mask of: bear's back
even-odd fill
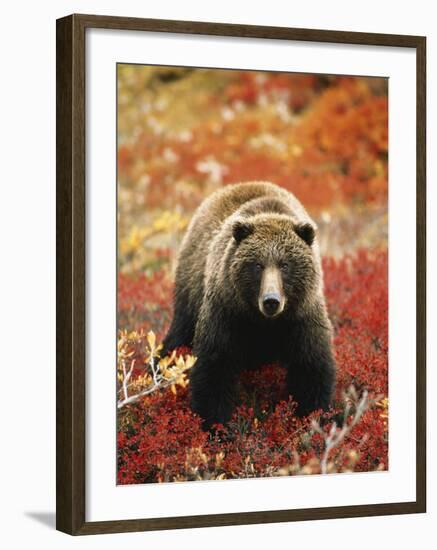
[[[204,229],[207,234],[215,230],[229,217],[237,212],[244,216],[267,211],[278,211],[286,209],[289,214],[301,221],[311,221],[308,214],[302,205],[292,193],[272,183],[271,182],[256,182],[240,183],[226,186],[214,193],[204,201],[195,214],[193,221],[201,226],[205,225]]]

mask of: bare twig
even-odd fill
[[[125,398],[118,401],[117,408],[120,409],[126,405],[137,401],[141,398],[152,393],[158,389],[164,389],[174,384],[176,380],[174,379],[162,381],[164,380],[161,376],[157,381],[157,382],[136,394],[129,396],[125,396]]]
[[[190,355],[177,357],[175,352],[170,356],[160,359],[159,354],[162,346],[156,344],[156,336],[151,330],[146,336],[142,333],[121,333],[119,343],[119,363],[121,387],[119,391],[122,395],[117,404],[118,409],[135,402],[159,389],[170,387],[176,393],[176,385],[184,386],[188,383],[185,372],[194,365],[196,358]],[[140,342],[144,339],[148,340],[144,350],[148,356],[144,366],[144,375],[131,381],[136,359],[131,360],[129,369],[127,368],[128,362],[134,353],[129,347],[131,341]],[[129,394],[133,387],[137,389],[137,393]]]
[[[122,386],[125,400],[126,399],[128,398],[128,383],[131,377],[135,363],[135,359],[131,361],[131,365],[129,370],[130,371],[126,372],[126,363],[124,360],[122,361],[123,377]]]
[[[313,430],[323,436],[325,445],[324,451],[320,463],[320,469],[322,474],[328,473],[328,469],[330,453],[343,442],[345,438],[352,430],[372,403],[378,399],[369,399],[367,390],[364,391],[360,399],[356,405],[355,412],[351,420],[348,422],[352,402],[357,400],[355,389],[351,387],[346,394],[346,405],[344,413],[344,421],[342,427],[338,430],[336,422],[333,423],[328,434],[322,429],[317,421],[313,420],[312,425]]]

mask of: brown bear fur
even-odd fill
[[[326,409],[330,404],[335,382],[335,364],[332,352],[332,330],[325,306],[322,272],[316,226],[299,201],[290,192],[266,181],[227,185],[213,194],[202,203],[194,215],[181,245],[176,273],[174,317],[163,347],[167,351],[183,345],[192,346],[197,362],[191,374],[192,409],[203,417],[205,429],[215,422],[225,423],[229,419],[235,404],[236,378],[241,370],[260,366],[265,363],[278,362],[287,368],[287,389],[298,404],[298,414],[305,415],[316,409]],[[269,301],[261,293],[268,268],[273,275],[273,306],[284,308],[269,318],[264,309]]]

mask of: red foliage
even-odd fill
[[[345,257],[339,261],[324,259],[325,289],[330,315],[336,329],[335,344],[337,361],[341,368],[338,375],[338,386],[339,390],[352,382],[357,389],[370,388],[376,393],[387,395],[388,391],[388,295],[387,291],[388,271],[388,260],[386,251],[373,254],[362,250],[354,257]]]
[[[176,203],[190,211],[204,198],[208,178],[199,166],[210,158],[222,167],[221,181],[225,184],[252,180],[269,180],[288,188],[313,212],[325,208],[358,202],[385,204],[387,193],[388,112],[386,96],[377,95],[365,81],[355,78],[332,78],[326,88],[320,88],[320,79],[312,75],[294,75],[266,73],[261,77],[258,73],[241,72],[226,86],[223,96],[231,106],[241,101],[246,106],[242,111],[236,110],[230,118],[218,117],[192,126],[186,139],[170,133],[155,134],[149,130],[143,131],[134,142],[119,147],[118,161],[120,179],[132,184],[140,180],[145,172],[150,183],[144,191],[144,202],[149,207],[170,208]],[[261,97],[266,97],[276,109],[285,102],[289,111],[283,117],[274,112],[274,107],[259,114]],[[289,118],[293,112],[304,108],[297,123]],[[169,149],[174,156],[175,162],[165,161]]]
[[[310,418],[299,419],[294,415],[295,404],[285,396],[283,369],[273,365],[263,367],[258,371],[244,372],[240,378],[240,403],[227,426],[218,426],[213,437],[201,431],[200,420],[189,408],[189,389],[179,389],[176,396],[169,389],[151,394],[133,405],[126,406],[119,415],[118,440],[118,482],[124,484],[197,478],[189,474],[195,471],[197,476],[223,477],[268,476],[293,463],[298,455],[301,467],[310,466],[322,451],[322,436],[309,430],[311,418],[319,418],[321,414],[313,413]],[[338,375],[336,403],[332,411],[323,415],[320,423],[327,432],[333,420],[341,420],[343,409],[341,394],[353,383],[358,390],[367,389],[371,395],[388,395],[388,312],[387,289],[387,252],[362,252],[337,260],[329,259],[324,261],[326,292],[330,314],[334,325]],[[353,455],[355,471],[365,471],[388,468],[388,432],[385,410],[378,403],[370,408],[330,458],[338,471],[348,469]],[[163,285],[160,278],[130,278],[121,274],[119,282],[119,301],[126,323],[122,328],[134,328],[138,324],[149,330],[157,320],[146,306],[156,299],[165,309],[159,309],[159,317],[167,316],[171,287]],[[317,472],[317,466],[312,466],[311,473]]]
[[[293,111],[298,111],[305,107],[314,97],[316,92],[320,85],[320,78],[316,75],[288,74],[290,73],[260,73],[248,71],[237,72],[235,80],[225,88],[224,93],[229,103],[242,102],[248,104],[253,104],[260,100],[260,96],[267,96],[274,99],[283,99]]]
[[[169,324],[171,312],[170,304],[172,300],[173,283],[165,271],[156,271],[148,277],[144,274],[128,275],[118,274],[118,325],[120,329],[139,330],[143,329],[147,331],[153,329],[159,341],[165,336],[164,331]]]
[[[127,429],[119,431],[118,436],[119,461],[118,476],[119,483],[141,483],[160,480],[160,476],[164,474],[172,478],[185,472],[185,463],[187,450],[204,446],[208,435],[201,431],[200,420],[192,414],[187,405],[185,389],[176,397],[169,391],[153,394],[147,399],[134,406],[130,406],[126,413],[129,420]]]

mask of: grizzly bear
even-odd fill
[[[241,371],[274,362],[287,368],[287,391],[297,403],[297,415],[304,416],[315,410],[329,408],[335,382],[335,365],[332,349],[332,328],[327,313],[323,289],[323,280],[316,226],[296,197],[281,187],[267,182],[250,182],[227,186],[215,192],[202,203],[192,219],[181,245],[176,272],[173,319],[164,343],[165,352],[180,346],[191,346],[197,359],[190,376],[192,409],[202,417],[204,429],[209,429],[213,423],[227,423],[234,409],[238,375]]]

